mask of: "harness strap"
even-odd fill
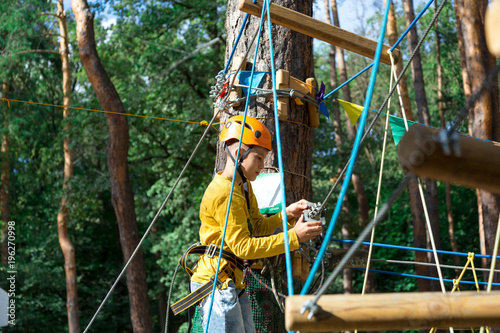
[[[187,257],[194,254],[199,255],[205,255],[210,258],[218,257],[220,253],[220,248],[215,244],[211,244],[208,246],[203,245],[199,245],[199,243],[196,243],[189,248],[182,256],[179,260],[179,264],[184,268],[190,277],[194,274],[192,271],[187,265]],[[239,268],[239,269],[244,271],[245,267],[242,260],[232,253],[226,250],[222,250],[222,258],[227,261],[235,267]]]
[[[216,283],[219,288],[223,282],[229,278],[235,280],[233,269],[236,267],[242,270],[246,270],[242,260],[237,257],[232,253],[222,249],[222,258],[229,262],[229,265],[225,266],[218,274],[218,278],[216,282],[214,280],[215,275],[211,277],[210,281],[204,284],[180,300],[170,306],[174,315],[176,315],[192,306],[199,304],[204,298],[212,293],[214,282]],[[185,269],[190,278],[193,274],[192,270],[187,266],[187,257],[194,254],[199,255],[205,255],[210,258],[218,257],[221,250],[216,244],[210,244],[209,246],[201,245],[199,243],[195,243],[188,248],[179,260],[179,264]],[[243,292],[239,296],[243,295]]]
[[[185,310],[193,306],[198,304],[206,297],[212,293],[214,283],[217,283],[217,286],[221,286],[222,282],[229,278],[234,279],[234,273],[226,266],[219,274],[218,282],[214,282],[215,275],[211,277],[210,281],[206,283],[189,294],[180,300],[170,306],[171,309],[174,315],[176,315]]]

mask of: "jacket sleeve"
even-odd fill
[[[234,191],[233,197],[229,213],[225,237],[225,243],[224,248],[228,249],[238,257],[242,259],[258,259],[277,255],[285,252],[284,239],[284,234],[282,233],[275,235],[263,237],[252,237],[249,228],[249,217],[247,213],[245,198],[239,191]],[[214,207],[217,215],[217,219],[221,224],[221,230],[224,230],[224,225],[226,214],[228,198],[215,207]],[[295,231],[289,229],[288,234],[290,245],[290,250],[295,250],[299,248],[298,240]]]

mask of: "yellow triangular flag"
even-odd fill
[[[338,99],[337,99],[342,106],[345,110],[351,122],[351,123],[353,127],[356,123],[362,112],[363,108],[364,107],[353,103],[352,103]]]

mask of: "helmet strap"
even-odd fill
[[[249,153],[252,148],[252,146],[250,146],[240,158],[239,162],[237,164],[235,159],[232,155],[230,150],[229,149],[227,144],[224,144],[225,149],[231,159],[236,166],[238,172],[241,178],[242,178],[245,197],[247,205],[248,210],[250,211],[250,203],[249,196],[247,179],[244,175],[241,166],[242,161],[247,157]]]

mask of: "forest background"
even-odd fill
[[[111,198],[111,182],[107,159],[108,127],[105,114],[87,110],[72,110],[64,118],[62,105],[64,97],[62,63],[59,47],[59,29],[56,2],[43,0],[8,1],[0,2],[0,77],[2,97],[16,101],[1,102],[2,170],[2,231],[6,232],[7,221],[15,221],[17,278],[16,283],[16,324],[0,330],[4,332],[68,332],[65,262],[58,233],[58,219],[62,197],[67,199],[67,230],[74,250],[78,291],[78,310],[82,327],[88,323],[124,264],[119,232]],[[155,1],[91,1],[91,9],[96,15],[94,26],[98,54],[121,99],[126,113],[186,121],[181,122],[128,116],[129,136],[128,166],[139,233],[144,233],[189,157],[205,128],[200,122],[211,119],[213,107],[209,92],[215,76],[224,67],[225,39],[225,0]],[[199,203],[214,170],[217,134],[214,128],[208,135],[142,248],[152,324],[157,332],[164,321],[167,293],[177,261],[187,246],[198,240]],[[431,125],[437,127],[452,121],[465,102],[454,7],[449,1],[439,19],[440,52],[443,72],[442,97],[438,99],[436,33],[431,33],[423,44],[421,55]],[[313,179],[313,201],[323,201],[339,169],[346,163],[353,141],[346,140],[336,147],[333,119],[322,117],[320,127],[314,130]],[[453,235],[459,251],[480,253],[476,190],[451,185],[450,190],[454,227]],[[84,70],[78,51],[75,16],[71,10],[66,9],[72,106],[94,110],[103,110]],[[379,121],[363,146],[356,167],[356,173],[361,176],[368,201],[369,216],[373,216],[383,136],[383,121]],[[405,192],[397,201],[377,233],[376,242],[409,246],[414,244],[409,193]],[[127,285],[124,278],[118,285],[92,327],[95,332],[132,332]],[[380,27],[383,1],[356,1],[355,7],[339,0],[339,13],[356,10],[357,16],[353,31],[376,40]],[[404,174],[398,162],[394,144],[389,142],[381,198],[387,198]],[[417,279],[388,275],[374,275],[374,291],[418,291]],[[315,78],[326,85],[327,92],[334,88],[330,78],[329,45],[318,43],[314,46]],[[438,193],[441,249],[452,250],[446,205],[446,184],[437,182]],[[343,224],[351,226],[350,234],[357,235],[361,227],[356,192],[351,186],[341,218]],[[387,95],[390,67],[381,65],[372,105],[375,110]],[[367,73],[350,83],[352,102],[362,105],[368,82]],[[414,260],[414,252],[377,248],[373,258]],[[347,73],[350,77],[369,64],[369,59],[346,52]],[[65,181],[64,166],[64,142],[73,153],[73,176]],[[187,277],[181,272],[171,298],[177,300],[187,293]],[[415,273],[414,266],[377,263],[374,267],[401,273]],[[402,3],[396,0],[395,9],[398,32],[406,28]],[[174,330],[186,331],[186,316],[172,318]],[[353,272],[353,291],[361,292],[362,272]],[[433,7],[417,24],[420,33],[430,22],[433,12]],[[341,131],[348,132],[348,121],[344,112],[339,112]],[[404,62],[409,54],[408,41],[400,44]],[[332,293],[343,292],[344,285],[340,279],[331,289]],[[415,110],[415,93],[408,73],[409,93]],[[332,113],[340,107],[329,99],[326,106]],[[457,264],[455,257],[444,256],[443,263]],[[1,277],[6,276],[8,269],[3,255]],[[438,101],[444,104],[444,118],[440,118]],[[392,114],[401,115],[397,102],[393,104]],[[456,270],[446,270],[445,277],[455,278]],[[333,210],[334,199],[328,207],[327,222]],[[322,12],[323,2],[319,0],[314,9]],[[7,280],[1,278],[0,287],[7,289]],[[469,133],[465,121],[459,132]],[[422,2],[416,2],[415,11],[421,10]],[[339,229],[334,237],[343,238]],[[46,103],[42,105],[17,101]],[[341,91],[335,97],[344,98]],[[465,264],[465,257],[457,263]]]

